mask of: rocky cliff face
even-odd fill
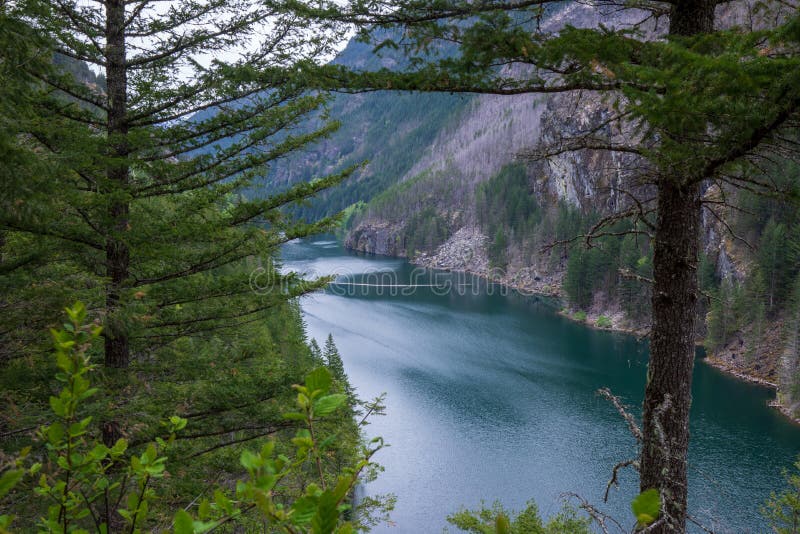
[[[584,93],[578,95],[541,96],[537,95],[503,96],[485,95],[474,97],[455,123],[443,129],[410,169],[384,195],[390,201],[373,202],[354,222],[345,242],[349,248],[371,253],[379,242],[392,255],[405,256],[428,267],[464,270],[481,274],[523,290],[560,295],[567,257],[554,262],[551,254],[539,254],[537,250],[522,252],[519,242],[509,244],[508,263],[501,269],[490,269],[486,250],[491,238],[478,220],[475,205],[475,189],[513,162],[524,162],[529,180],[529,192],[542,207],[563,203],[583,212],[611,213],[625,207],[626,198],[620,191],[641,192],[642,187],[635,183],[636,167],[630,157],[605,151],[566,152],[543,162],[529,162],[536,147],[551,144],[563,136],[577,135],[592,126],[607,121],[613,111],[600,94]],[[451,222],[447,240],[427,249],[408,249],[407,224],[415,215],[432,207],[441,218]],[[553,27],[566,24],[589,26],[598,23],[599,11],[589,5],[573,4],[556,13],[547,24]],[[626,135],[617,123],[608,123],[602,133],[621,139]],[[627,12],[612,20],[612,24],[627,24],[639,19],[635,12]],[[475,252],[465,256],[462,252],[466,249]],[[608,312],[616,318],[621,314]]]
[[[355,229],[349,232],[345,238],[345,246],[349,249],[372,254],[391,256],[405,256],[405,251],[402,245],[401,228],[386,222],[378,221],[369,224],[365,223],[360,225]]]
[[[386,192],[393,204],[404,206],[404,210],[390,209],[375,203],[355,221],[351,236],[387,231],[385,222],[400,233],[411,215],[433,205],[444,217],[457,221],[449,234],[456,235],[461,228],[474,228],[479,225],[475,215],[474,200],[476,186],[494,176],[505,166],[516,161],[524,161],[535,147],[551,143],[561,136],[578,133],[607,119],[611,113],[608,103],[599,94],[583,93],[579,95],[559,95],[551,96],[529,95],[507,96],[483,95],[473,97],[460,114],[458,119],[441,130],[434,140],[417,158],[415,162]],[[608,152],[566,152],[546,162],[529,165],[531,192],[542,205],[562,201],[582,210],[610,213],[622,206],[620,190],[634,188],[629,158]],[[560,9],[544,23],[545,29],[554,30],[567,24],[579,27],[596,26],[601,19],[606,26],[628,25],[641,20],[642,14],[633,10],[608,14],[591,5],[574,3]],[[397,234],[398,254],[413,257],[416,251],[404,250],[402,234]],[[604,128],[604,133],[625,136],[613,122]],[[347,240],[358,250],[358,238]],[[375,235],[363,243],[386,238]]]
[[[489,251],[492,239],[475,210],[476,189],[512,162],[525,162],[530,192],[543,207],[563,203],[583,212],[606,214],[625,209],[629,192],[646,197],[647,187],[636,182],[640,162],[616,153],[586,151],[560,154],[544,163],[527,161],[534,149],[606,121],[613,112],[600,95],[586,93],[579,95],[537,96],[475,96],[460,113],[459,118],[443,128],[403,175],[356,217],[344,243],[350,248],[371,253],[408,257],[419,264],[434,268],[472,272],[528,292],[561,295],[566,267],[566,256],[539,253],[525,246],[524,240],[512,239],[507,251],[508,260],[501,270],[493,266]],[[776,320],[763,338],[745,329],[708,360],[729,372],[760,383],[775,385],[781,372],[780,357],[782,350],[780,320]],[[702,238],[704,251],[720,278],[743,281],[748,273],[747,253],[741,250],[717,219],[706,213]],[[632,317],[622,311],[618,295],[598,292],[588,312],[586,321],[640,333],[647,332],[647,315]],[[551,28],[567,24],[578,26],[594,26],[602,15],[605,25],[622,25],[637,21],[640,14],[629,11],[609,18],[589,4],[571,4],[554,15],[547,23]],[[425,248],[408,238],[409,221],[428,209],[448,225],[447,237]],[[604,134],[623,141],[633,135],[612,121],[604,127]],[[723,24],[741,24],[745,16],[725,6],[720,9]]]

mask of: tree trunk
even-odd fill
[[[698,285],[696,272],[701,211],[699,183],[664,173],[658,182],[658,216],[654,242],[654,278],[652,300],[652,323],[647,383],[643,408],[643,439],[640,472],[640,490],[644,491],[653,488],[658,489],[665,504],[662,513],[663,520],[651,533],[685,533],[687,512],[687,461],[692,378],[695,350],[695,316]],[[690,36],[713,31],[716,0],[677,0],[671,8],[669,34],[679,36]]]
[[[647,382],[643,412],[643,441],[640,482],[642,491],[652,488],[659,489],[666,504],[665,515],[669,522],[655,532],[685,532],[687,494],[687,454],[689,438],[689,411],[691,403],[691,385],[694,357],[694,322],[697,288],[696,262],[698,250],[698,232],[700,219],[699,186],[683,186],[666,180],[659,186],[658,203],[658,222],[654,246],[654,282],[652,300],[653,317]]]
[[[714,29],[714,19],[716,6],[720,0],[677,0],[673,2],[670,13],[670,22],[669,31],[670,35],[683,36],[690,36],[705,33],[711,33]]]
[[[129,224],[129,205],[126,199],[129,175],[127,135],[127,81],[125,36],[124,32],[125,10],[124,0],[108,0],[106,4],[106,74],[109,102],[107,124],[110,160],[108,164],[107,175],[109,183],[110,202],[108,214],[109,220],[105,247],[106,251],[106,273],[107,277],[106,300],[105,364],[110,367],[122,368],[129,364],[130,354],[128,339],[124,326],[114,318],[120,307],[121,292],[129,276],[129,249],[123,238]]]

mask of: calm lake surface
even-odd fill
[[[353,255],[331,239],[290,242],[283,250],[286,268],[318,275],[336,273],[339,285],[301,300],[310,335],[321,343],[331,332],[342,355],[348,375],[363,399],[387,392],[387,416],[373,419],[368,434],[383,436],[390,445],[377,458],[386,471],[364,490],[369,494],[394,493],[399,499],[390,524],[378,527],[375,532],[410,533],[442,532],[448,513],[497,500],[516,510],[533,498],[545,516],[559,512],[564,492],[576,492],[599,506],[614,463],[635,456],[635,442],[615,410],[594,391],[607,386],[639,415],[645,381],[647,344],[629,336],[593,330],[559,317],[551,303],[480,282],[462,286],[463,275],[422,272],[402,259]],[[800,429],[766,406],[772,391],[732,379],[698,360],[694,377],[690,455],[690,513],[718,532],[769,532],[758,510],[773,489],[784,487],[781,470],[791,466],[800,451]],[[637,487],[635,473],[627,472],[603,509],[632,524],[629,503]],[[422,288],[395,287],[412,283]]]

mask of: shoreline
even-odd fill
[[[550,278],[540,284],[547,290],[542,290],[535,284],[526,285],[514,283],[513,279],[491,279],[486,273],[464,268],[449,268],[438,266],[429,261],[424,261],[430,256],[423,256],[421,260],[405,258],[409,263],[429,269],[462,273],[479,276],[488,282],[499,284],[528,296],[546,297],[558,299],[559,304],[564,304],[560,284],[553,284],[554,279]],[[613,318],[619,314],[610,313],[606,315],[595,313],[586,314],[582,320],[574,316],[575,311],[559,305],[556,313],[562,317],[592,329],[631,335],[640,339],[649,337],[649,328],[635,327],[623,324]],[[712,355],[707,354],[700,360],[731,377],[741,381],[769,388],[774,392],[775,397],[766,404],[775,409],[788,420],[796,425],[800,425],[800,418],[794,416],[777,398],[778,384],[760,377],[744,373]],[[597,326],[597,321],[601,316],[612,318],[610,326]],[[696,344],[702,347],[702,340],[698,340]]]
[[[707,355],[704,359],[709,365],[741,380],[747,382],[769,388],[777,392],[778,384],[768,380],[741,372],[737,370],[727,363],[712,355]]]
[[[487,271],[483,269],[471,269],[465,266],[448,266],[437,263],[432,256],[424,254],[413,259],[403,256],[395,256],[371,253],[347,247],[342,241],[342,245],[347,251],[368,255],[378,255],[404,259],[411,264],[428,269],[467,274],[477,276],[488,282],[498,284],[527,296],[557,299],[556,314],[566,319],[592,329],[631,335],[641,339],[649,336],[649,328],[636,327],[623,323],[622,314],[607,311],[608,315],[593,311],[580,318],[573,316],[577,312],[563,306],[563,298],[560,276],[531,276],[530,272],[518,271],[514,276],[499,278],[490,278]],[[741,381],[769,388],[775,393],[775,397],[767,405],[774,408],[792,423],[800,425],[800,418],[793,416],[786,407],[781,404],[777,397],[778,384],[768,380],[742,372],[712,355],[707,355],[701,360],[731,377]],[[600,316],[610,320],[610,326],[600,326],[596,324]],[[703,343],[698,340],[697,346]],[[520,283],[520,278],[526,282]]]

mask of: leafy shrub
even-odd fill
[[[40,520],[39,529],[44,532],[125,532],[136,533],[152,530],[152,506],[156,496],[151,483],[165,476],[166,455],[179,432],[187,426],[187,419],[172,416],[164,424],[169,435],[144,446],[142,452],[133,455],[124,437],[106,445],[91,434],[92,418],[80,415],[84,403],[99,392],[91,386],[89,377],[95,366],[86,352],[100,333],[100,326],[85,325],[86,309],[80,302],[66,310],[69,320],[62,329],[52,331],[58,372],[56,378],[62,385],[60,391],[50,398],[51,423],[40,428],[38,438],[45,448],[47,461],[24,466],[29,450],[23,450],[14,461],[0,464],[0,499],[6,496],[26,477],[40,476],[33,494],[47,504],[47,515]],[[218,487],[194,509],[179,509],[174,515],[173,530],[174,534],[192,534],[212,531],[224,524],[240,520],[248,514],[257,515],[276,532],[333,534],[355,532],[355,525],[349,518],[350,498],[361,474],[373,466],[372,458],[384,445],[380,438],[373,439],[361,449],[360,455],[331,482],[325,475],[323,464],[337,438],[320,432],[319,423],[346,404],[347,394],[331,392],[333,380],[328,368],[320,367],[307,374],[304,385],[296,385],[296,411],[284,414],[284,420],[297,422],[300,427],[292,441],[293,457],[276,451],[275,441],[269,441],[258,451],[243,450],[239,461],[249,476],[236,482],[235,490]],[[306,480],[303,493],[295,498],[287,497],[286,482],[298,478]],[[8,514],[0,516],[0,534],[10,533],[14,517]]]
[[[585,322],[587,318],[587,316],[586,312],[582,311],[576,311],[572,316],[575,321],[581,322]]]
[[[596,327],[601,328],[609,328],[613,327],[611,319],[604,315],[601,315],[597,320],[595,324]]]
[[[798,532],[798,526],[800,523],[800,473],[800,459],[794,465],[796,471],[792,473],[785,472],[784,475],[788,484],[787,488],[779,494],[773,492],[770,498],[762,510],[762,513],[771,525],[774,532],[778,534],[794,534]]]
[[[533,502],[529,502],[524,510],[512,518],[510,513],[504,509],[499,502],[495,502],[491,508],[483,507],[477,511],[462,510],[448,517],[447,521],[460,529],[475,534],[590,534],[590,519],[583,517],[579,517],[575,509],[570,506],[566,505],[559,514],[553,517],[545,524],[540,515],[537,505]]]

